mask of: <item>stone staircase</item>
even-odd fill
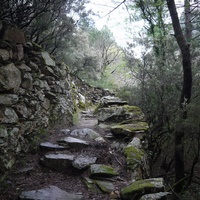
[[[147,134],[148,126],[145,121],[142,111],[138,107],[126,105],[128,104],[115,97],[104,97],[100,102],[95,112],[99,121],[95,119],[94,111],[82,111],[80,116],[81,120],[78,127],[71,129],[63,129],[56,131],[54,140],[42,142],[39,146],[40,152],[39,166],[44,173],[48,173],[44,176],[57,176],[58,183],[55,181],[48,184],[48,181],[44,181],[45,188],[35,184],[34,189],[29,191],[22,191],[19,196],[19,199],[24,200],[30,199],[31,200],[57,200],[77,200],[81,199],[90,200],[122,199],[129,200],[137,200],[166,199],[169,193],[164,191],[164,182],[162,178],[151,178],[149,175],[147,156],[145,152],[146,141],[145,140],[145,134]],[[34,173],[29,175],[35,177]]]

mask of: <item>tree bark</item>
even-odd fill
[[[178,16],[174,0],[166,0],[167,4],[170,14],[174,31],[176,40],[180,49],[182,58],[183,78],[182,89],[180,101],[180,112],[181,112],[180,116],[182,123],[186,118],[187,120],[187,105],[189,104],[191,96],[192,84],[192,70],[191,61],[190,44],[187,42],[186,37],[183,33]],[[175,192],[179,192],[183,189],[184,182],[180,180],[184,180],[184,147],[183,143],[184,137],[184,129],[181,122],[180,127],[175,132],[175,152],[174,157],[175,155],[175,182],[180,184],[176,184],[175,188]]]

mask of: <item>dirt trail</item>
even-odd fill
[[[19,161],[8,175],[4,182],[0,186],[0,200],[15,200],[19,199],[19,195],[24,191],[28,191],[46,187],[52,185],[56,186],[65,191],[72,193],[78,194],[82,194],[85,200],[105,200],[110,199],[109,193],[103,193],[98,189],[94,191],[90,191],[82,181],[83,177],[89,177],[89,170],[78,170],[71,167],[67,169],[64,173],[58,172],[41,165],[40,159],[46,152],[41,151],[38,149],[20,157]],[[69,128],[63,125],[62,129],[68,131],[67,129],[73,130],[77,129],[86,128],[92,129],[101,135],[101,136],[105,141],[104,145],[95,145],[89,146],[78,151],[77,148],[69,149],[66,151],[76,156],[81,154],[86,155],[95,156],[97,159],[96,163],[104,164],[111,166],[116,169],[120,176],[118,179],[112,180],[115,186],[115,191],[119,191],[121,187],[125,185],[125,183],[128,179],[128,175],[125,168],[126,165],[124,156],[119,152],[113,152],[111,149],[112,140],[107,139],[107,135],[110,135],[109,131],[103,129],[98,126],[98,122],[96,118],[93,114],[92,110],[84,111],[80,114],[80,120],[77,126]],[[63,137],[63,132],[59,129],[54,129],[52,130],[48,130],[48,133],[46,137],[41,140],[44,142],[50,142],[54,143]],[[54,151],[56,153],[58,152]]]

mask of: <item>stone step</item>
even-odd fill
[[[50,169],[62,172],[67,170],[70,166],[71,168],[72,163],[74,159],[74,156],[72,155],[62,154],[58,153],[60,154],[48,154],[44,155],[44,157],[40,159],[41,164],[49,168]]]
[[[39,147],[41,151],[50,151],[61,150],[65,150],[66,148],[66,147],[56,144],[55,144],[48,142],[44,142],[40,143]]]
[[[83,200],[83,195],[78,193],[79,194],[73,193],[69,193],[57,187],[52,185],[45,188],[30,191],[26,191],[22,192],[19,198],[21,200],[56,200],[56,199],[63,200]]]
[[[89,146],[89,142],[88,142],[84,140],[72,137],[66,137],[62,139],[58,141],[58,142],[62,144],[66,144],[67,146],[71,148],[75,148],[79,149],[84,148]]]

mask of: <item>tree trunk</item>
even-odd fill
[[[178,183],[175,187],[175,192],[179,192],[183,189],[184,182],[180,180],[184,180],[184,147],[183,143],[184,137],[184,129],[182,125],[182,124],[187,117],[187,106],[190,101],[191,95],[192,82],[192,78],[191,61],[190,46],[186,39],[181,28],[180,23],[177,12],[174,0],[165,0],[167,1],[167,5],[169,10],[176,39],[180,49],[182,58],[183,76],[183,80],[181,96],[180,101],[180,113],[181,111],[180,117],[182,122],[177,129],[175,133],[175,155],[174,153],[175,159],[175,182]]]

